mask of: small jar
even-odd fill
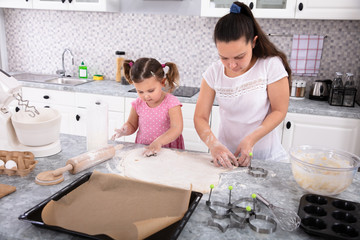
[[[120,82],[123,85],[127,85],[129,84],[126,80],[124,76],[123,66],[125,59],[126,61],[125,52],[123,51],[117,51],[115,52],[116,56],[116,82]]]
[[[291,85],[291,87],[290,96],[295,97],[296,95],[296,90],[297,80],[292,80]]]
[[[300,93],[300,97],[305,97],[306,83],[306,81],[301,81],[300,86],[300,90],[301,88]]]

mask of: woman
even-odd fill
[[[246,166],[250,164],[251,151],[256,159],[269,160],[280,160],[286,158],[286,153],[281,144],[280,139],[275,129],[286,116],[289,99],[289,78],[291,71],[284,54],[276,49],[261,29],[250,10],[244,3],[234,2],[230,9],[230,13],[221,18],[217,23],[214,32],[214,39],[220,59],[209,67],[203,75],[199,96],[196,107],[194,118],[195,127],[200,137],[209,148],[214,161],[215,166],[232,167],[232,165],[239,166]],[[215,96],[220,108],[220,122],[218,139],[212,134],[209,124],[209,118]]]

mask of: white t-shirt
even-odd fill
[[[219,141],[227,147],[231,152],[235,153],[237,147],[242,139],[261,125],[262,122],[271,110],[270,103],[267,92],[267,85],[275,82],[289,75],[279,57],[269,57],[265,59],[259,58],[251,69],[239,76],[232,78],[226,76],[224,66],[220,60],[214,63],[203,73],[203,77],[207,83],[216,93],[216,99],[219,105],[220,115],[220,123],[218,137]],[[283,161],[287,155],[281,144],[279,133],[274,129],[255,144],[253,150],[254,159]]]

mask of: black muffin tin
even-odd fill
[[[41,214],[43,209],[48,202],[52,200],[56,201],[60,199],[64,196],[72,191],[87,181],[88,181],[92,173],[88,172],[77,179],[53,195],[46,199],[42,202],[35,206],[19,216],[19,220],[21,220],[29,222],[36,226],[66,233],[91,239],[100,240],[111,240],[113,239],[106,235],[89,235],[84,233],[73,231],[59,227],[47,225],[42,221]],[[192,191],[190,198],[188,210],[187,211],[182,219],[175,223],[146,238],[145,240],[176,240],[185,226],[200,201],[203,194],[201,193]]]
[[[301,197],[298,212],[299,217],[301,218],[301,226],[305,232],[311,234],[333,239],[347,239],[356,240],[360,239],[360,203],[353,202],[331,197],[313,194],[306,194]]]

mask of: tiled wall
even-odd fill
[[[214,61],[218,59],[217,52],[212,39],[213,29],[218,19],[192,16],[108,13],[36,10],[4,9],[9,65],[9,71],[25,71],[51,74],[61,67],[61,56],[64,48],[70,48],[75,58],[75,66],[71,66],[69,55],[65,57],[67,69],[71,69],[72,75],[77,75],[77,67],[83,60],[88,67],[90,75],[97,74],[102,74],[109,79],[115,79],[115,50],[125,50],[128,58],[135,59],[145,56],[157,58],[160,62],[173,61],[178,65],[181,76],[181,84],[189,86],[199,86],[202,72]],[[320,72],[319,76],[312,78],[295,78],[308,80],[333,78],[335,71],[350,72],[354,73],[356,78],[360,80],[360,21],[291,20],[287,19],[258,19],[265,33],[278,34],[282,36],[270,36],[271,40],[290,57],[290,53],[293,34],[303,34],[324,35],[328,36],[325,40]]]

